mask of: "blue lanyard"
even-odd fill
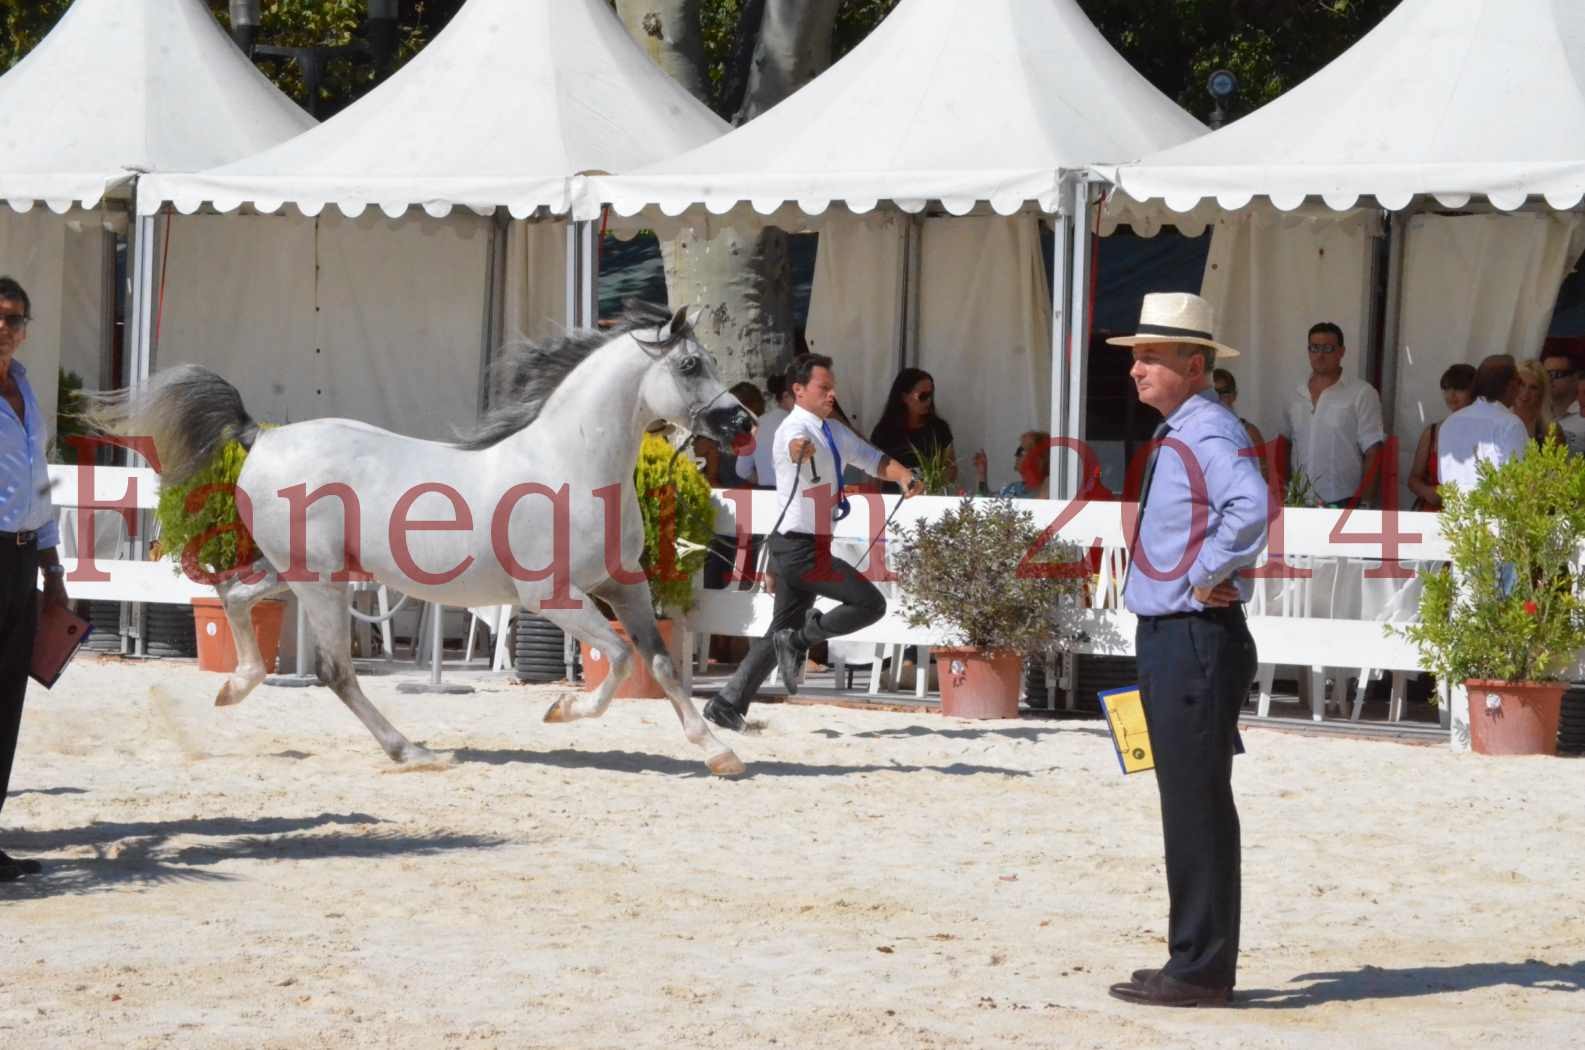
[[[833,517],[833,521],[841,521],[851,513],[851,506],[844,494],[845,487],[843,478],[844,470],[843,462],[828,421],[822,421],[822,432],[833,457],[836,479],[837,506]]]

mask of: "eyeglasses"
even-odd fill
[[[0,328],[8,328],[15,331],[21,331],[26,329],[31,319],[27,315],[18,313],[0,314]]]
[[[1548,369],[1547,373],[1550,378],[1554,380],[1564,379],[1573,377],[1576,373],[1574,369]]]
[[[1342,348],[1329,344],[1317,344],[1311,343],[1306,347],[1309,353],[1319,354],[1335,352]]]

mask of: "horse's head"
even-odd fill
[[[742,451],[755,427],[755,418],[721,382],[714,359],[694,338],[693,322],[684,306],[651,337],[646,333],[634,333],[638,340],[657,359],[646,373],[641,389],[641,397],[652,416],[683,426],[693,433],[713,438],[726,448]]]

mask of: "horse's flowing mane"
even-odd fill
[[[632,300],[624,304],[624,314],[616,326],[608,330],[593,329],[573,331],[536,343],[521,339],[504,346],[492,371],[502,404],[488,412],[474,428],[463,433],[455,446],[473,451],[490,447],[530,426],[538,417],[551,395],[584,360],[617,338],[640,329],[656,329],[673,321],[673,317],[663,306]],[[658,341],[642,340],[644,346],[664,353],[691,335],[691,324],[675,324],[665,339]]]

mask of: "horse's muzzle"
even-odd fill
[[[725,446],[732,446],[740,436],[752,434],[755,424],[755,417],[743,407],[734,405],[713,409],[704,415],[704,421],[714,437]]]

